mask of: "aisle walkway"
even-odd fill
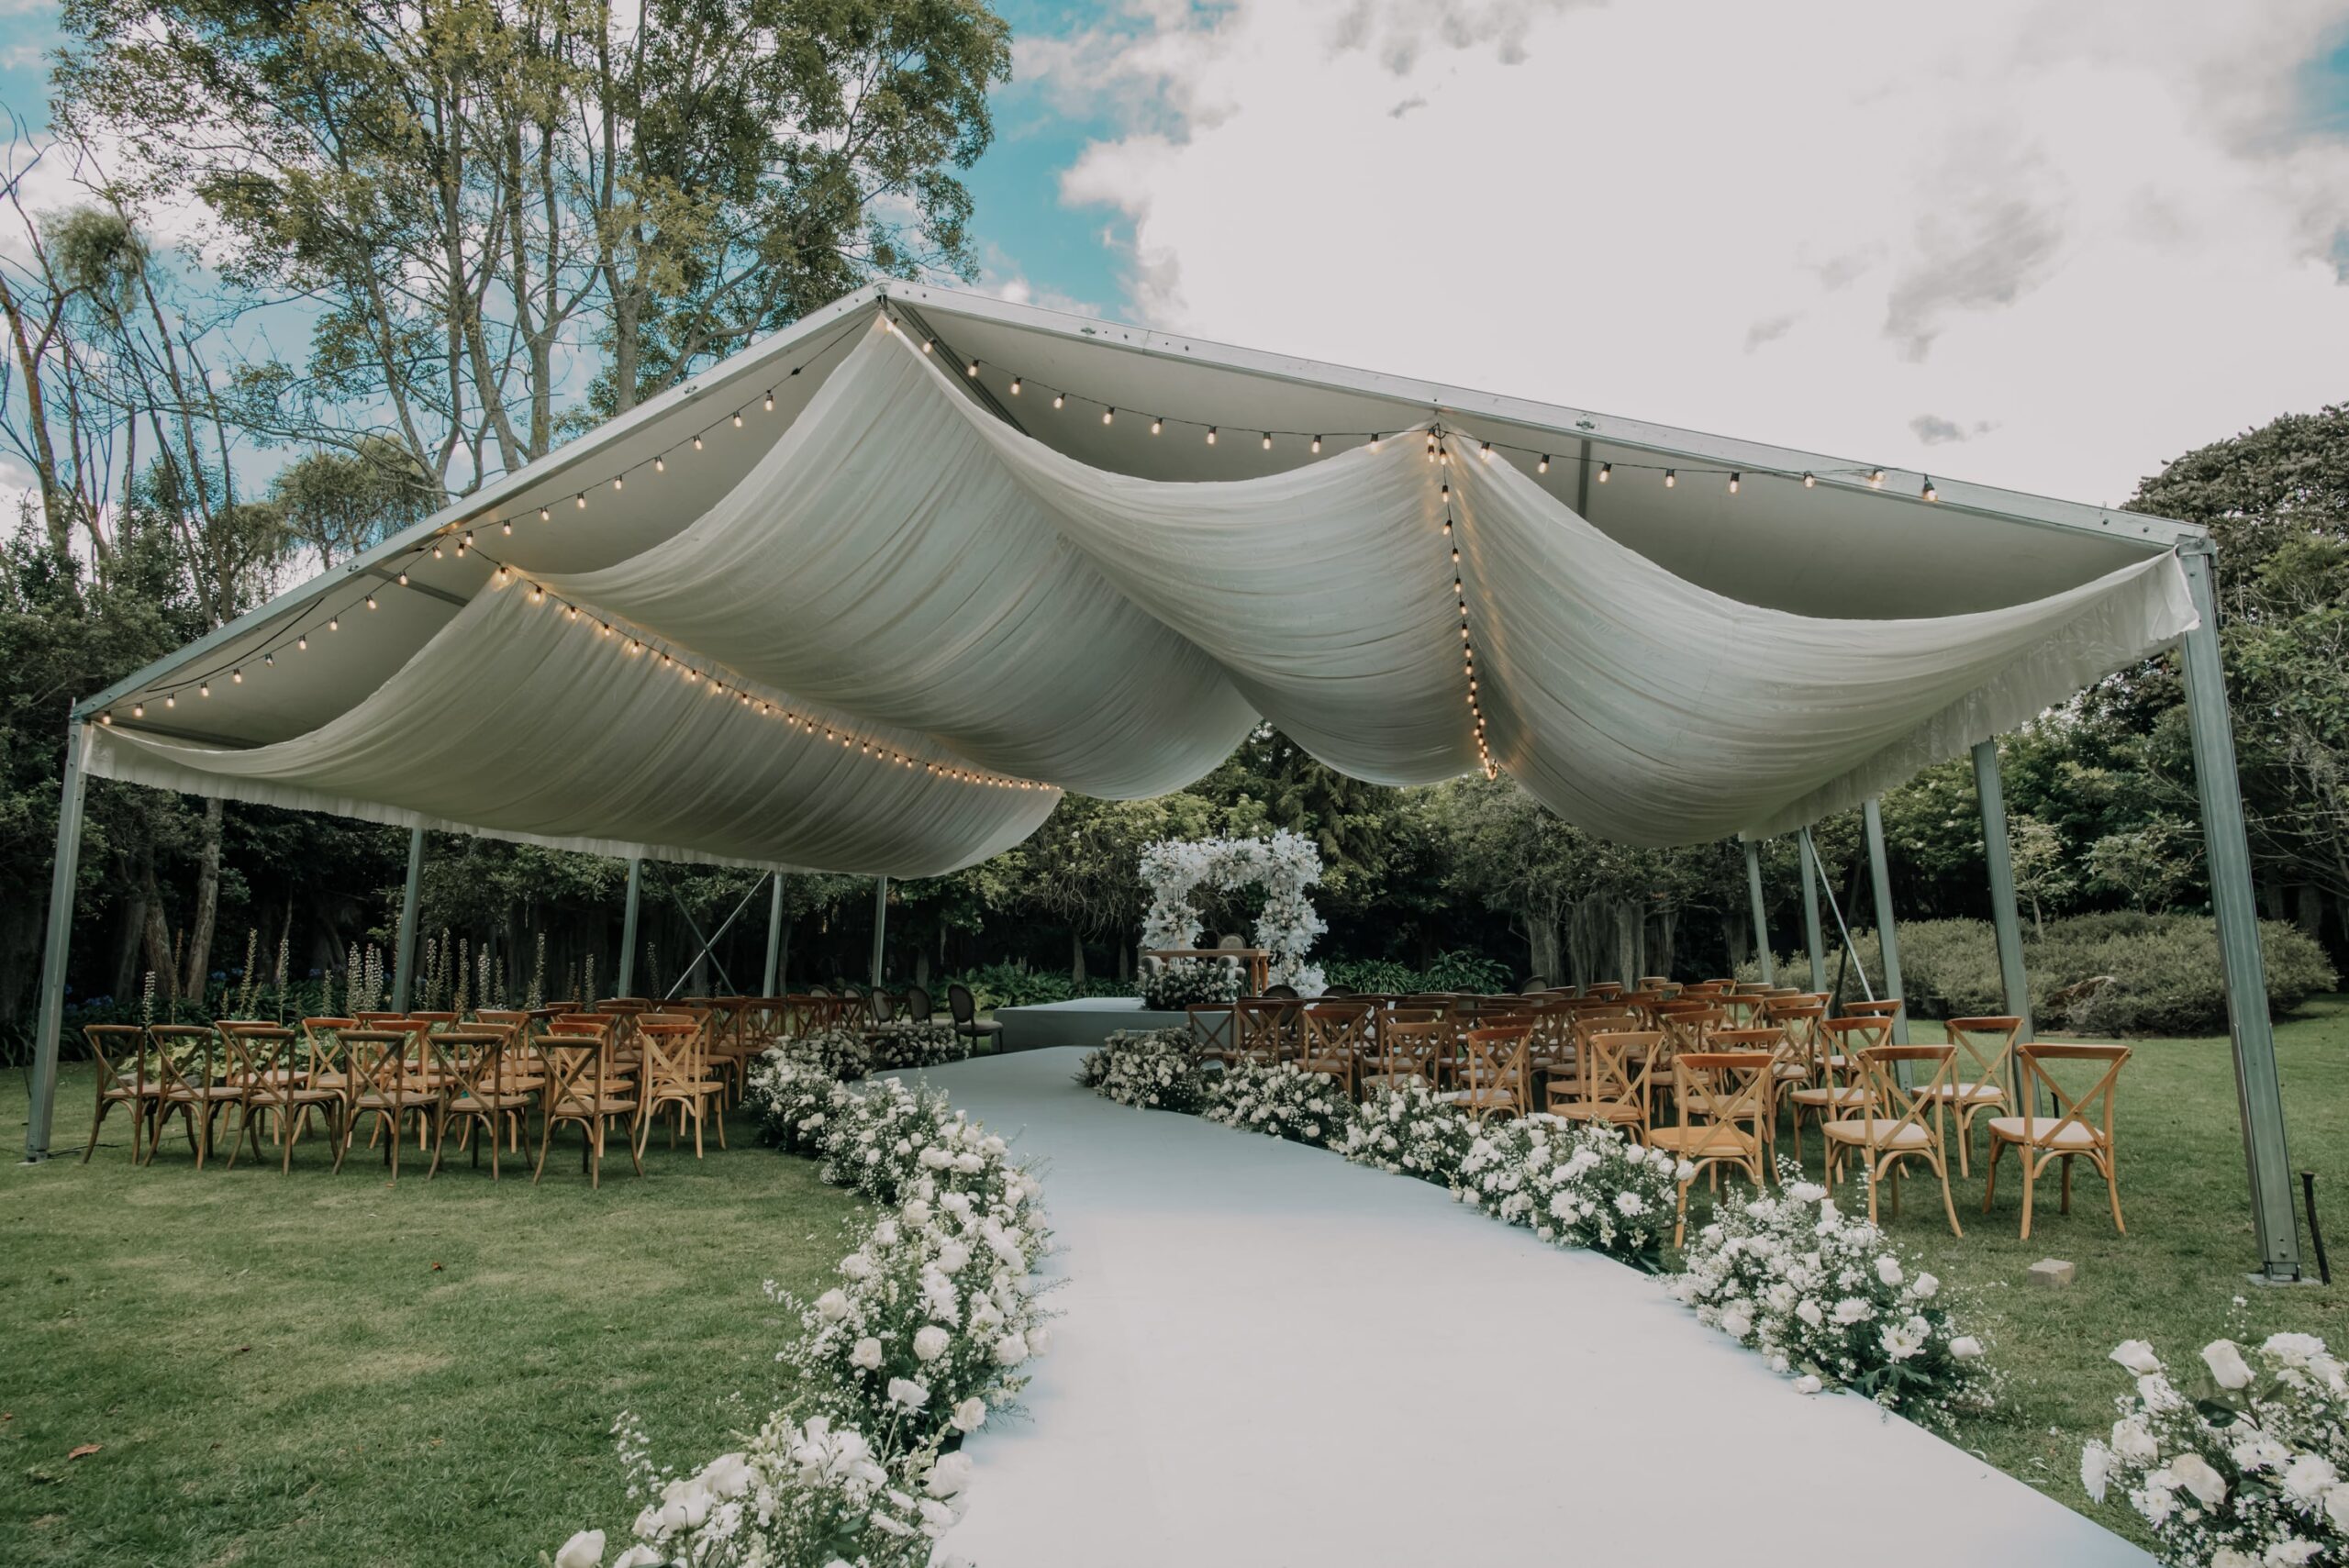
[[[1115,1106],[1070,1082],[1079,1051],[1055,1049],[969,1062],[930,1074],[963,1107],[1045,1162],[1046,1198],[1059,1242],[1056,1339],[1026,1397],[1032,1417],[979,1435],[969,1515],[945,1544],[985,1568],[1190,1568],[1691,1562],[1720,1568],[1868,1560],[1918,1567],[2147,1564],[2136,1549],[1967,1454],[1853,1397],[1806,1399],[1629,1269],[1558,1250],[1458,1206],[1433,1186],[1348,1164],[1335,1155],[1176,1116]]]

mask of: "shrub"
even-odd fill
[[[2049,921],[2042,937],[2026,927],[2023,955],[2034,1020],[2042,1029],[2089,1034],[2203,1034],[2223,1032],[2227,1023],[2214,921],[2209,916],[2125,911],[2077,916]],[[2006,1006],[1992,926],[1977,920],[1932,920],[1899,925],[1903,984],[1912,1015],[1943,1018],[1999,1014]],[[2295,926],[2282,922],[2261,923],[2269,1006],[2281,1013],[2337,984],[2334,971],[2320,947]],[[1872,964],[1877,952],[1873,930],[1853,932],[1857,951]],[[1782,973],[1804,973],[1808,959],[1782,959]],[[1847,979],[1847,990],[1857,994],[1856,979]]]
[[[1144,974],[1137,989],[1145,1009],[1176,1012],[1191,1006],[1228,1003],[1239,996],[1242,979],[1236,964],[1209,960],[1177,959],[1160,964]]]
[[[934,990],[942,996],[947,985],[957,981],[970,988],[975,1004],[982,1011],[1008,1006],[1036,1006],[1069,1000],[1076,994],[1073,982],[1066,974],[1032,970],[1023,963],[998,962],[940,980]]]
[[[963,1060],[972,1054],[976,1042],[971,1038],[958,1034],[951,1024],[900,1019],[873,1027],[869,1031],[874,1068],[882,1070],[917,1069]]]
[[[1581,1124],[1539,1114],[1485,1127],[1471,1143],[1453,1185],[1460,1197],[1504,1222],[1531,1228],[1542,1240],[1564,1247],[1596,1251],[1651,1273],[1659,1271],[1676,1213],[1678,1182],[1693,1169],[1669,1153],[1643,1148],[1612,1127]]]
[[[1396,961],[1338,959],[1328,961],[1323,966],[1326,981],[1357,991],[1404,995],[1425,992],[1453,991],[1488,994],[1508,992],[1515,984],[1515,974],[1506,964],[1464,950],[1442,952],[1423,970],[1415,970]]]
[[[1209,1079],[1204,1117],[1210,1121],[1318,1146],[1343,1143],[1345,1127],[1354,1113],[1343,1089],[1330,1073],[1305,1072],[1286,1062],[1272,1066],[1239,1063]]]
[[[1422,1079],[1408,1078],[1397,1086],[1373,1088],[1333,1146],[1350,1161],[1449,1187],[1456,1177],[1476,1132],[1474,1121],[1441,1097],[1433,1086]]]
[[[1206,1100],[1207,1084],[1204,1065],[1184,1029],[1113,1031],[1099,1049],[1082,1058],[1076,1081],[1114,1102],[1140,1108],[1157,1108],[1178,1112],[1197,1112]]]

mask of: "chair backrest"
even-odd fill
[[[1379,1018],[1375,1030],[1377,1073],[1388,1076],[1414,1075],[1432,1083],[1438,1074],[1440,1062],[1455,1050],[1457,1035],[1451,1024],[1439,1018],[1429,1018],[1413,1020],[1398,1020],[1389,1014]]]
[[[1803,1060],[1784,1028],[1779,1026],[1758,1026],[1740,1029],[1724,1028],[1712,1030],[1709,1043],[1709,1050],[1724,1053],[1765,1052],[1773,1057],[1775,1065],[1794,1065]]]
[[[520,1031],[527,1031],[532,1024],[535,1015],[528,1010],[496,1009],[476,1009],[475,1020],[482,1025],[507,1026]]]
[[[405,1016],[411,1021],[419,1021],[430,1028],[438,1028],[454,1025],[462,1021],[462,1014],[455,1011],[441,1011],[412,1010]]]
[[[429,1032],[419,1029],[362,1029],[340,1031],[340,1037],[354,1096],[420,1091],[429,1064],[431,1046]]]
[[[902,999],[902,1010],[906,1018],[916,1022],[930,1022],[934,1017],[935,1006],[930,992],[923,985],[914,984],[907,987]]]
[[[1857,1076],[1856,1058],[1863,1051],[1889,1044],[1893,1020],[1889,1016],[1863,1016],[1823,1019],[1818,1025],[1826,1052],[1844,1059],[1844,1070],[1855,1083]]]
[[[2006,1087],[2012,1057],[2020,1038],[2023,1019],[2011,1016],[1987,1016],[1950,1019],[1943,1027],[1949,1041],[1961,1051],[1962,1076],[1965,1082]]]
[[[1682,1051],[1672,1058],[1678,1125],[1685,1128],[1709,1124],[1729,1125],[1758,1142],[1767,1126],[1774,1059],[1768,1052]]]
[[[576,1111],[613,1097],[614,1079],[611,1040],[607,1034],[551,1034],[540,1048],[546,1069],[545,1095],[551,1114],[566,1106]]]
[[[1842,1009],[1846,1017],[1876,1017],[1891,1018],[1898,1014],[1903,1005],[1899,998],[1880,998],[1866,1000],[1846,1002]]]
[[[118,1089],[142,1093],[149,1080],[145,1031],[138,1025],[93,1024],[83,1027],[95,1069],[99,1093]]]
[[[948,1005],[952,1020],[959,1025],[975,1022],[977,1011],[973,995],[967,986],[958,982],[950,984],[948,990]]]
[[[1233,1004],[1233,1051],[1239,1057],[1269,1065],[1297,1053],[1302,1042],[1302,1009],[1297,1002],[1265,997],[1241,998]]]
[[[890,994],[877,988],[873,991],[868,998],[872,1018],[876,1023],[890,1023],[896,1018],[896,1001]]]
[[[1185,1008],[1190,1044],[1194,1050],[1205,1054],[1221,1055],[1230,1051],[1233,1044],[1233,1006],[1228,1003],[1191,1004]]]
[[[212,1088],[222,1079],[218,1032],[206,1025],[153,1025],[147,1029],[155,1070],[165,1093],[198,1091]]]
[[[308,1065],[314,1085],[328,1086],[319,1083],[320,1074],[343,1074],[347,1073],[347,1051],[342,1042],[342,1033],[359,1028],[355,1018],[317,1016],[302,1018],[301,1027],[308,1056]]]
[[[1316,1060],[1350,1057],[1375,1048],[1375,1010],[1368,1004],[1354,1002],[1316,1002],[1303,1007],[1306,1053]]]
[[[1957,1047],[1945,1044],[1878,1045],[1861,1051],[1859,1058],[1869,1143],[1880,1147],[1895,1144],[1904,1129],[1914,1125],[1937,1147],[1942,1143],[1942,1095],[1954,1081]],[[1912,1064],[1909,1085],[1901,1084],[1899,1068],[1904,1064],[1932,1062],[1931,1073],[1918,1073]]]
[[[1284,983],[1276,983],[1266,986],[1263,995],[1268,998],[1283,999],[1294,1001],[1301,999],[1300,995],[1294,986]]]
[[[1586,1106],[1621,1107],[1638,1112],[1641,1124],[1646,1122],[1646,1085],[1656,1051],[1664,1038],[1660,1030],[1602,1031],[1586,1037],[1580,1045],[1581,1073],[1568,1082],[1572,1104]]]
[[[697,1082],[701,1076],[699,1058],[704,1038],[704,1028],[693,1020],[647,1015],[638,1020],[637,1038],[643,1053],[643,1086],[648,1095],[667,1088],[678,1088]]]
[[[2017,1045],[2014,1053],[2023,1071],[2023,1115],[2026,1135],[2035,1140],[2061,1136],[2065,1126],[2085,1128],[2099,1146],[2110,1146],[2118,1073],[2133,1052],[2123,1045],[2036,1042]],[[2070,1094],[2049,1069],[2048,1062],[2076,1062],[2102,1065],[2102,1071],[2085,1091]],[[2053,1118],[2037,1114],[2035,1110],[2041,1087],[2052,1096],[2058,1113]]]
[[[371,1029],[403,1025],[408,1020],[408,1015],[397,1012],[375,1011],[361,1011],[354,1015],[358,1027]]]
[[[1468,1094],[1467,1107],[1480,1118],[1491,1110],[1511,1107],[1521,1114],[1527,1110],[1528,1077],[1527,1050],[1531,1026],[1520,1024],[1470,1029],[1462,1039],[1461,1085]]]
[[[298,1087],[298,1048],[302,1037],[293,1029],[240,1022],[220,1024],[225,1071],[232,1081],[241,1081],[251,1093],[262,1098],[285,1099]]]
[[[456,1095],[487,1102],[506,1094],[514,1065],[514,1046],[519,1036],[519,1025],[484,1024],[474,1027],[450,1029],[434,1039],[440,1066]]]

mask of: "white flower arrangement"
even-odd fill
[[[1207,1120],[1321,1147],[1342,1143],[1354,1109],[1342,1086],[1329,1073],[1305,1072],[1288,1062],[1268,1066],[1241,1062],[1208,1078],[1204,1115]]]
[[[874,1070],[917,1070],[963,1060],[972,1055],[976,1041],[970,1037],[958,1034],[952,1024],[942,1022],[897,1019],[870,1027],[865,1032]]]
[[[1375,1087],[1359,1106],[1334,1147],[1350,1161],[1451,1187],[1477,1134],[1475,1121],[1441,1097],[1431,1084],[1411,1077],[1398,1085]]]
[[[2349,1389],[2342,1363],[2316,1336],[2279,1332],[2250,1350],[2221,1338],[2201,1351],[2214,1392],[2192,1398],[2174,1384],[2157,1354],[2144,1340],[2125,1341],[2110,1357],[2136,1378],[2134,1393],[2121,1398],[2110,1441],[2092,1441],[2083,1450],[2081,1475],[2086,1491],[2099,1504],[2117,1486],[2153,1533],[2165,1562],[2186,1568],[2284,1568],[2349,1562]]]
[[[1675,1218],[1678,1185],[1694,1169],[1666,1151],[1645,1149],[1611,1127],[1536,1114],[1477,1129],[1462,1161],[1453,1188],[1460,1196],[1505,1222],[1529,1227],[1544,1241],[1606,1253],[1649,1273],[1658,1272]]]
[[[1319,968],[1307,963],[1306,955],[1327,927],[1309,904],[1305,891],[1319,881],[1323,867],[1314,840],[1283,828],[1264,838],[1219,839],[1199,841],[1163,840],[1144,847],[1140,858],[1141,873],[1152,892],[1152,903],[1144,917],[1141,945],[1148,949],[1195,948],[1204,917],[1194,898],[1199,889],[1263,885],[1267,900],[1253,927],[1254,944],[1268,953],[1269,984],[1287,984],[1305,995],[1319,995],[1327,983]]]
[[[1082,1058],[1076,1081],[1112,1101],[1131,1106],[1196,1113],[1204,1104],[1208,1087],[1206,1068],[1185,1029],[1119,1030],[1107,1037],[1102,1047]]]
[[[953,1446],[1015,1399],[1050,1334],[1032,1271],[1048,1246],[1034,1175],[1011,1162],[1006,1145],[931,1092],[917,1092],[890,1078],[852,1093],[817,1062],[786,1048],[767,1052],[753,1075],[752,1093],[771,1140],[822,1156],[826,1179],[851,1184],[886,1207],[860,1223],[835,1286],[807,1301],[768,1285],[770,1296],[796,1312],[800,1332],[776,1357],[799,1371],[806,1410],[774,1413],[746,1446],[683,1478],[654,1471],[641,1429],[626,1415],[615,1429],[640,1508],[630,1529],[635,1540],[610,1568],[779,1568],[804,1563],[851,1568],[925,1568],[938,1539],[958,1518],[972,1464]],[[558,1568],[599,1568],[608,1540],[602,1530],[583,1530],[553,1555]]]
[[[1138,981],[1137,990],[1145,1009],[1156,1011],[1179,1011],[1189,1006],[1231,1003],[1241,995],[1242,978],[1236,963],[1223,961],[1181,958],[1152,962]]]
[[[1696,1308],[1699,1318],[1756,1350],[1804,1393],[1844,1385],[1922,1425],[1947,1429],[1958,1409],[1987,1407],[1996,1389],[1978,1339],[1959,1331],[1942,1297],[1940,1283],[1898,1251],[1874,1224],[1842,1216],[1825,1188],[1803,1180],[1798,1170],[1782,1162],[1783,1195],[1725,1195],[1686,1252],[1686,1272],[1667,1280],[1667,1293]]]
[[[770,1053],[778,1051],[819,1069],[837,1081],[852,1081],[868,1076],[874,1067],[874,1047],[860,1029],[834,1028],[779,1038]]]

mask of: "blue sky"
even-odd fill
[[[1019,76],[996,95],[996,142],[971,172],[982,287],[1200,336],[2093,501],[2111,503],[2182,450],[2349,393],[2349,0],[1976,0],[1965,7],[1869,7],[1866,46],[1846,39],[1853,0],[996,0],[1015,32]],[[54,6],[0,0],[0,100],[38,117]]]

